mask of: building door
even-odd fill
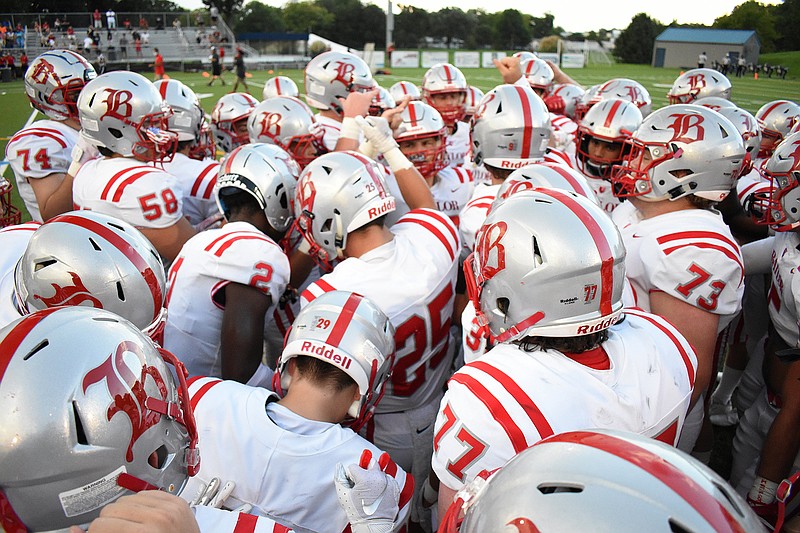
[[[656,67],[664,67],[664,63],[666,50],[665,48],[656,48],[655,62],[654,65]]]

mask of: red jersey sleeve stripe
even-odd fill
[[[451,381],[462,384],[470,390],[486,407],[492,416],[503,428],[517,454],[524,450],[529,446],[525,436],[522,431],[498,399],[493,396],[491,392],[476,379],[468,374],[456,373],[451,379]]]
[[[125,189],[130,185],[142,177],[152,172],[153,169],[137,173],[123,180],[117,188],[112,198],[111,202],[118,202],[121,198],[123,194]]]
[[[714,249],[720,251],[730,259],[736,262],[740,268],[741,272],[740,278],[743,278],[744,274],[744,268],[742,258],[733,252],[729,248],[717,244],[700,242],[694,242],[692,243],[688,243],[667,248],[663,250],[666,255],[669,255],[677,250],[688,247],[695,247],[705,249]]]
[[[405,478],[405,482],[401,491],[399,498],[398,505],[400,509],[404,508],[410,501],[412,497],[414,492],[415,482],[413,476],[407,473]]]
[[[192,394],[190,402],[193,410],[196,410],[199,402],[210,389],[216,385],[223,382],[222,380],[216,379],[204,384],[193,396]]]
[[[725,243],[733,249],[738,251],[740,248],[737,244],[720,233],[708,231],[686,231],[664,235],[656,239],[659,244],[664,244],[675,240],[686,239],[690,239],[694,240],[699,239],[707,239],[718,240]]]
[[[554,434],[554,431],[536,404],[524,390],[509,376],[498,368],[494,367],[483,361],[474,361],[467,366],[480,370],[495,379],[507,392],[513,396],[528,416],[542,438],[546,438]]]
[[[265,236],[252,234],[250,235],[242,235],[236,236],[222,243],[219,247],[213,254],[217,257],[221,257],[234,243],[245,240],[258,240],[264,242],[272,242]]]
[[[257,525],[258,517],[249,514],[241,513],[237,517],[237,522],[233,531],[233,533],[253,533]]]
[[[67,147],[66,142],[60,137],[51,133],[43,131],[33,131],[27,130],[17,134],[11,139],[10,143],[15,142],[22,138],[27,136],[46,137],[53,139],[59,143],[63,149]]]
[[[349,325],[352,320],[356,310],[364,298],[355,293],[351,293],[344,305],[326,341],[327,344],[338,347]]]
[[[141,166],[132,167],[124,169],[118,172],[111,177],[108,181],[101,195],[101,200],[107,200],[107,197],[111,189],[116,183],[120,179],[125,175],[130,172],[138,171],[143,170],[155,170],[151,167],[141,165]]]
[[[273,533],[289,533],[293,530],[290,528],[276,523],[273,528]]]
[[[427,216],[437,221],[446,227],[452,236],[453,240],[457,242],[457,227],[450,222],[448,217],[442,213],[442,212],[430,209],[421,209],[412,211],[410,213],[421,216]]]
[[[198,193],[207,175],[214,169],[218,168],[219,164],[215,162],[208,166],[199,174],[194,183],[191,190],[191,196],[197,196]],[[214,183],[217,181],[213,179]],[[204,198],[206,197],[204,194]]]
[[[170,268],[168,277],[169,285],[164,305],[168,308],[175,282],[180,269],[183,264],[184,260],[184,256],[180,256],[173,264]]]
[[[396,223],[415,223],[420,225],[432,233],[440,241],[447,251],[452,261],[455,257],[457,252],[456,247],[458,240],[456,236],[456,231],[451,220],[445,216],[437,213],[435,217],[431,211],[421,211],[415,210],[407,213],[419,216],[421,218],[405,216]],[[444,224],[452,238],[453,244],[450,243],[444,233],[436,226],[430,222],[424,219],[424,217],[432,218],[438,222]]]
[[[315,286],[316,285],[324,292],[328,292],[336,290],[334,286],[333,286],[325,280],[321,278],[315,282]]]
[[[626,309],[626,313],[639,317],[651,323],[669,338],[678,350],[681,356],[686,368],[690,386],[694,388],[695,376],[695,370],[688,352],[684,346],[676,336],[665,326],[661,323],[652,315],[642,312],[635,311],[631,309]]]

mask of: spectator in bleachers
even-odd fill
[[[61,30],[61,21],[59,17],[56,17],[53,27],[55,32],[60,32]]]
[[[124,21],[123,22],[123,26],[126,30],[130,30],[131,29],[131,25],[130,20],[126,17]]]
[[[139,28],[145,30],[149,29],[149,24],[146,18],[142,16],[139,20]]]
[[[25,51],[23,51],[20,57],[20,72],[18,77],[22,77],[27,70],[28,66],[28,57]]]
[[[102,51],[103,50],[98,50],[97,65],[98,66],[97,70],[97,74],[100,75],[105,73],[106,65],[106,60],[105,56]]]
[[[11,69],[12,76],[16,78],[16,71],[17,71],[14,57],[10,52],[6,52],[6,66]]]
[[[95,9],[92,16],[93,18],[93,24],[95,28],[102,28],[102,21],[101,14],[99,10],[100,9]]]
[[[148,45],[149,43],[149,31],[146,30],[141,33],[141,40],[144,45]]]
[[[218,8],[214,5],[212,5],[209,11],[212,26],[213,25],[217,25],[219,17],[219,12]]]
[[[114,29],[116,29],[116,14],[114,10],[110,8],[109,8],[107,12],[106,11],[107,26],[109,30]]]
[[[76,39],[74,30],[71,24],[67,28],[66,32],[67,40],[70,42],[74,43]]]
[[[141,39],[136,38],[135,43],[136,57],[138,58],[142,58],[142,44]]]
[[[87,36],[84,38],[83,47],[84,51],[84,55],[88,57],[90,55],[92,48],[93,41],[90,35],[87,32]]]
[[[125,33],[123,33],[119,41],[119,45],[121,57],[127,59],[128,55],[127,54],[127,49],[128,41],[127,37]]]

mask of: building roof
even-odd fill
[[[756,32],[752,30],[707,29],[705,28],[679,28],[669,27],[656,37],[656,41],[701,43],[712,44],[745,44]]]

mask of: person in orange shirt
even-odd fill
[[[155,58],[155,62],[152,66],[154,67],[154,82],[165,78],[164,62],[163,57],[159,52],[158,48],[154,48]]]

